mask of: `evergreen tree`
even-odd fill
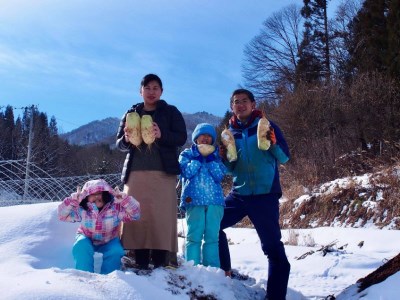
[[[227,127],[228,127],[229,123],[229,121],[232,116],[233,115],[231,111],[227,110],[224,115],[224,116],[221,121],[219,126],[217,127],[221,129],[221,131]]]
[[[49,172],[53,175],[59,175],[60,171],[59,164],[60,152],[61,144],[61,140],[58,134],[57,122],[54,116],[52,116],[50,120],[49,127],[49,131],[48,152],[47,163],[49,170]]]
[[[34,117],[34,140],[33,144],[34,154],[34,161],[37,165],[43,169],[48,169],[48,164],[51,159],[50,157],[55,154],[50,152],[49,146],[50,140],[50,133],[47,116],[45,113],[38,113]]]
[[[299,53],[299,60],[296,69],[296,88],[302,82],[308,83],[312,83],[320,80],[322,70],[322,66],[319,61],[312,48],[310,28],[307,21],[305,24],[305,30],[303,34],[303,39],[300,46]]]
[[[13,150],[13,159],[22,159],[26,158],[26,145],[22,143],[23,139],[23,128],[22,121],[20,117],[19,116],[15,122],[15,124],[13,132],[13,146],[12,144]]]
[[[0,149],[0,159],[9,160],[14,159],[13,146],[14,142],[13,138],[14,122],[14,115],[13,108],[9,104],[6,108],[4,113],[0,112],[0,138],[1,142]]]
[[[327,6],[329,0],[303,0],[304,5],[301,11],[302,16],[305,18],[303,39],[299,54],[299,62],[297,72],[297,78],[307,82],[318,80],[330,81],[330,53],[328,25]]]
[[[50,134],[52,137],[56,137],[57,136],[58,138],[58,133],[57,122],[54,116],[52,116],[50,120],[49,126]]]
[[[360,11],[358,13],[350,27],[352,39],[353,39],[350,46],[350,53],[352,57],[352,66],[356,72],[361,73],[371,71],[386,72],[388,68],[387,67],[386,61],[388,50],[388,40],[387,19],[386,17],[388,12],[387,5],[388,0],[365,0]]]
[[[400,78],[400,0],[388,0],[389,11],[387,17],[388,42],[387,62],[389,74],[398,78]]]

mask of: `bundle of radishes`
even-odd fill
[[[136,112],[131,112],[126,114],[126,125],[128,133],[130,143],[138,147],[143,141],[147,144],[150,145],[155,141],[155,137],[153,129],[153,121],[151,115],[143,115],[142,117]]]

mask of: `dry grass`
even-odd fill
[[[301,196],[307,193],[308,189],[299,181],[295,179],[292,183],[285,188],[284,186],[283,189],[283,197],[287,199],[296,199]]]
[[[316,243],[312,235],[313,234],[308,234],[304,236],[303,237],[303,245],[309,247],[315,247],[316,245]]]
[[[298,246],[299,244],[299,234],[296,230],[292,229],[289,229],[288,232],[288,236],[287,241],[284,242],[285,246],[286,245]]]
[[[293,197],[281,205],[281,226],[284,228],[307,228],[319,226],[331,226],[335,224],[343,226],[363,227],[367,222],[372,222],[377,226],[381,228],[389,226],[394,229],[400,229],[400,204],[398,200],[400,197],[400,164],[396,164],[385,168],[370,177],[370,187],[365,187],[358,184],[354,181],[350,180],[346,186],[341,188],[335,187],[331,193],[313,194],[309,196],[308,200],[301,203],[295,206]]]
[[[254,228],[254,226],[250,219],[246,216],[247,217],[244,217],[241,221],[237,223],[234,227],[243,228]]]
[[[384,150],[378,156],[364,151],[355,152],[343,156],[338,160],[337,164],[342,166],[337,174],[352,176],[365,174],[368,170],[372,174],[370,188],[363,187],[349,179],[347,186],[343,188],[336,186],[332,192],[324,194],[311,194],[310,191],[316,190],[324,180],[320,178],[313,162],[302,161],[301,165],[289,163],[280,167],[282,189],[286,200],[280,207],[280,220],[282,228],[310,228],[320,226],[330,226],[334,224],[344,226],[363,227],[367,222],[371,222],[380,228],[391,226],[392,229],[400,229],[400,151],[397,144],[385,145]],[[231,191],[232,184],[231,177],[226,177],[222,184],[225,196]],[[237,223],[236,227],[254,228],[251,222],[247,217]],[[310,195],[308,200],[295,205],[294,201],[304,195]],[[306,244],[313,244],[312,239],[310,238]]]
[[[302,246],[311,247],[315,247],[316,243],[313,237],[312,238],[312,234],[300,235],[299,231],[295,229],[292,228],[288,230],[288,234],[287,238],[284,242],[285,245],[297,246],[301,245]]]

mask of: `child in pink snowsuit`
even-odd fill
[[[121,244],[119,236],[120,221],[127,222],[140,219],[140,206],[138,201],[132,197],[113,189],[106,181],[99,179],[86,182],[81,191],[79,187],[77,192],[66,198],[62,202],[58,207],[58,216],[61,221],[72,222],[80,222],[72,252],[73,254],[76,269],[90,272],[94,272],[94,253],[99,252],[103,254],[103,262],[101,268],[101,274],[107,274],[121,268],[121,259],[124,254],[124,250]]]

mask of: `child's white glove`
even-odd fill
[[[71,199],[75,200],[76,202],[77,200],[78,205],[83,199],[82,200],[81,189],[78,185],[77,190],[78,191],[71,194]]]
[[[117,185],[114,189],[115,191],[115,195],[114,202],[116,203],[120,203],[129,196],[125,193],[120,191],[118,186]]]

